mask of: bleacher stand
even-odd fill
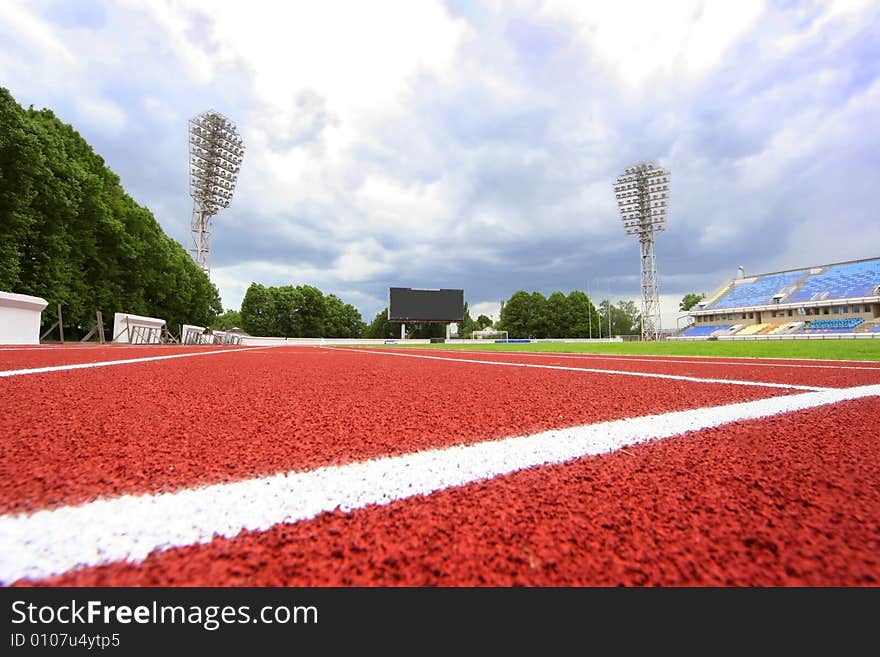
[[[809,277],[798,291],[786,301],[791,302],[823,300],[827,298],[860,298],[874,295],[880,278],[880,259],[865,262],[846,263],[829,267],[825,271]]]
[[[795,284],[806,274],[808,270],[802,270],[793,272],[785,272],[762,276],[753,282],[735,284],[730,291],[713,304],[706,306],[706,308],[719,309],[766,305],[773,302],[773,297],[786,288]]]
[[[821,265],[793,270],[744,277],[741,266],[739,276],[724,283],[707,299],[695,305],[687,317],[695,328],[685,330],[669,339],[707,337],[723,339],[796,338],[820,337],[824,334],[843,334],[876,339],[880,327],[880,256],[870,259]],[[742,319],[742,324],[729,324]]]

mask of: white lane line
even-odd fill
[[[231,349],[202,352],[194,352],[179,354],[135,358],[86,363],[72,364],[25,369],[0,371],[0,378],[7,377],[43,373],[119,365],[200,356],[275,348],[267,346]]]
[[[279,523],[296,523],[336,509],[348,511],[374,504],[379,505],[495,477],[532,467],[561,463],[586,456],[602,454],[630,445],[679,435],[689,432],[867,397],[880,396],[880,384],[846,389],[835,389],[600,423],[448,448],[424,451],[338,466],[325,467],[153,495],[128,495],[21,515],[0,515],[0,583],[7,584],[23,578],[40,579],[76,568],[117,561],[141,562],[153,551],[211,542],[216,537],[234,537],[244,530],[266,530]]]
[[[831,388],[780,383],[696,377],[680,375],[579,367],[568,367],[564,366],[489,360],[456,358],[397,352],[381,351],[369,349],[352,349],[333,347],[327,347],[328,349],[366,354],[385,355],[452,362],[471,363],[486,365],[506,366],[606,374],[685,381],[692,382],[775,388],[809,391],[823,391]]]
[[[880,371],[880,367],[876,367],[868,365],[864,367],[855,367],[843,365],[796,364],[757,362],[729,361],[679,360],[674,357],[662,356],[643,358],[624,356],[593,354],[580,354],[549,352],[512,352],[465,350],[450,349],[452,353],[491,355],[497,356],[501,354],[520,356],[555,358],[579,360],[614,360],[662,364],[667,363],[705,365],[713,366],[722,365],[728,365],[752,367],[766,367],[801,368]],[[858,362],[871,362],[869,361],[836,361],[841,363]]]
[[[809,363],[872,363],[877,362],[872,360],[840,359],[792,358],[757,356],[716,356],[707,355],[703,356],[691,356],[695,358],[720,360],[734,358],[759,364],[763,361],[793,361]],[[506,350],[478,350],[445,348],[438,350],[470,353],[468,352],[491,354],[507,353],[517,355],[541,355],[562,354],[570,356],[576,356],[581,355],[614,358],[629,358],[627,354],[621,354],[594,352],[541,352]],[[664,354],[651,354],[650,358],[663,359],[671,359],[682,358],[684,355]],[[404,348],[419,349],[424,351],[425,347],[408,347],[404,345]]]

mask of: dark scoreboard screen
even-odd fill
[[[460,289],[438,289],[400,288],[392,287],[389,291],[389,298],[388,317],[389,321],[412,322],[458,322],[463,321],[464,308],[464,291]]]

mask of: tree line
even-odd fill
[[[537,291],[529,293],[520,289],[502,304],[499,320],[494,328],[507,331],[509,338],[583,338],[606,337],[610,335],[632,335],[641,333],[641,313],[633,301],[619,301],[617,306],[605,299],[596,307],[586,293],[580,290],[573,290],[567,295],[557,290],[548,297]]]
[[[546,297],[540,292],[528,292],[521,290],[516,292],[506,301],[502,302],[499,322],[493,323],[490,317],[480,314],[475,321],[471,316],[467,302],[464,307],[464,318],[458,327],[458,338],[470,339],[475,331],[490,328],[507,331],[509,338],[571,338],[606,337],[610,335],[632,335],[641,333],[641,314],[634,301],[619,301],[616,306],[605,299],[595,306],[584,291],[574,290],[567,295],[557,291]],[[363,338],[400,338],[400,325],[387,320],[387,308],[383,308],[364,329]],[[407,324],[407,338],[433,338],[445,336],[445,324]]]
[[[353,306],[344,302],[334,294],[325,295],[316,287],[309,285],[267,287],[257,283],[251,283],[245,294],[237,317],[240,321],[240,327],[253,336],[354,338],[361,337],[365,329],[360,312]],[[228,311],[221,317],[225,320],[231,316],[234,311]]]
[[[254,336],[400,339],[400,323],[389,321],[387,307],[378,312],[369,324],[364,323],[357,309],[331,294],[325,296],[318,288],[308,285],[269,287],[252,282],[245,295],[239,312],[229,311],[218,318],[218,328],[231,328],[236,325]],[[490,317],[481,314],[473,320],[466,302],[464,306],[463,321],[458,324],[458,337],[470,339],[474,331],[490,328],[507,331],[510,338],[581,338],[640,334],[640,311],[633,301],[621,301],[615,306],[605,299],[596,307],[582,290],[573,290],[567,295],[557,291],[546,297],[540,292],[529,293],[521,290],[502,303],[500,319],[494,326]],[[407,339],[445,338],[446,326],[441,323],[406,323]]]
[[[56,306],[60,303],[66,331],[82,335],[95,324],[95,310],[103,312],[106,330],[111,325],[115,311],[164,318],[171,329],[181,324],[209,325],[222,310],[218,290],[180,244],[165,234],[150,211],[126,195],[118,177],[71,126],[62,122],[49,110],[22,109],[7,89],[0,88],[0,290],[42,297],[50,303],[41,317],[45,327],[57,320]]]

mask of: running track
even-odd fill
[[[385,348],[87,347],[0,349],[0,583],[7,585],[324,586],[697,585],[877,585],[880,576],[880,363],[459,352]]]

